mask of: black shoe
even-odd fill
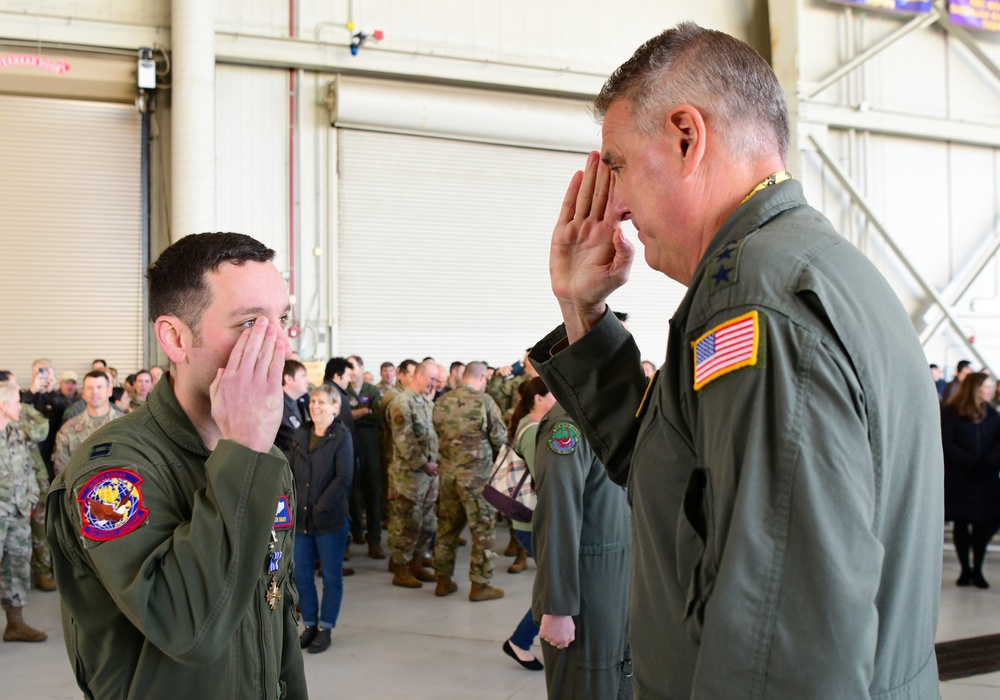
[[[512,658],[524,668],[528,670],[537,671],[543,670],[543,664],[536,658],[534,658],[530,661],[524,661],[519,658],[514,651],[509,640],[504,642],[502,649],[503,649],[504,653]]]
[[[346,566],[342,566],[342,576],[346,577],[348,576],[352,576],[355,574],[355,570],[353,568]]]
[[[320,628],[314,640],[308,646],[308,653],[313,654],[322,652],[328,649],[331,644],[331,630],[329,629]]]
[[[964,570],[960,575],[955,584],[960,587],[965,587],[971,585],[973,581],[972,575],[970,571]]]
[[[972,577],[972,583],[978,588],[983,589],[987,589],[990,587],[988,582],[986,581],[981,572],[973,572]]]
[[[307,626],[300,636],[300,648],[304,649],[310,646],[316,637],[319,631],[317,626]]]

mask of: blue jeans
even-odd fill
[[[322,535],[307,535],[296,532],[294,543],[295,569],[295,581],[300,597],[300,606],[303,622],[306,626],[318,626],[328,629],[335,627],[341,605],[343,594],[343,557],[347,541],[350,534],[349,524],[346,518],[343,527],[336,532]],[[317,590],[315,580],[315,563],[318,558],[322,569],[323,589],[322,608],[319,607]]]
[[[529,608],[517,627],[510,639],[511,643],[524,650],[529,650],[533,645],[539,631],[539,627],[533,621],[531,608]],[[533,557],[532,548],[532,536],[530,531],[513,530],[514,534],[523,547],[527,550],[529,556]]]

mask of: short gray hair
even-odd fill
[[[789,122],[786,97],[771,67],[752,47],[723,32],[705,29],[691,22],[684,22],[649,40],[610,76],[593,104],[596,116],[602,119],[615,101],[624,100],[631,105],[636,126],[647,135],[657,133],[667,112],[679,104],[689,104],[697,108],[737,157],[749,162],[764,155],[778,155],[785,161],[789,142]]]

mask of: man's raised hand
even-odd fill
[[[560,305],[570,342],[575,341],[595,325],[604,313],[606,298],[627,281],[635,249],[620,231],[619,216],[614,210],[614,177],[597,152],[592,152],[588,158],[585,171],[576,173],[570,182],[551,241],[549,266],[552,289]]]

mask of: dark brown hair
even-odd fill
[[[266,262],[273,260],[275,252],[255,239],[240,233],[217,232],[188,235],[168,247],[148,269],[146,275],[149,287],[149,314],[151,322],[164,315],[173,315],[185,322],[196,335],[203,311],[211,304],[211,296],[204,279],[206,272],[217,270],[224,262],[243,266],[247,261]]]
[[[534,405],[535,397],[548,395],[550,391],[541,378],[537,376],[522,383],[518,389],[519,399],[513,411],[508,430],[508,442],[512,444],[515,437],[518,425],[522,418],[530,412]]]
[[[983,372],[974,372],[967,375],[962,381],[959,387],[949,400],[948,404],[952,409],[956,416],[962,419],[977,423],[982,421],[986,414],[985,402],[981,395],[981,387],[991,377]]]

